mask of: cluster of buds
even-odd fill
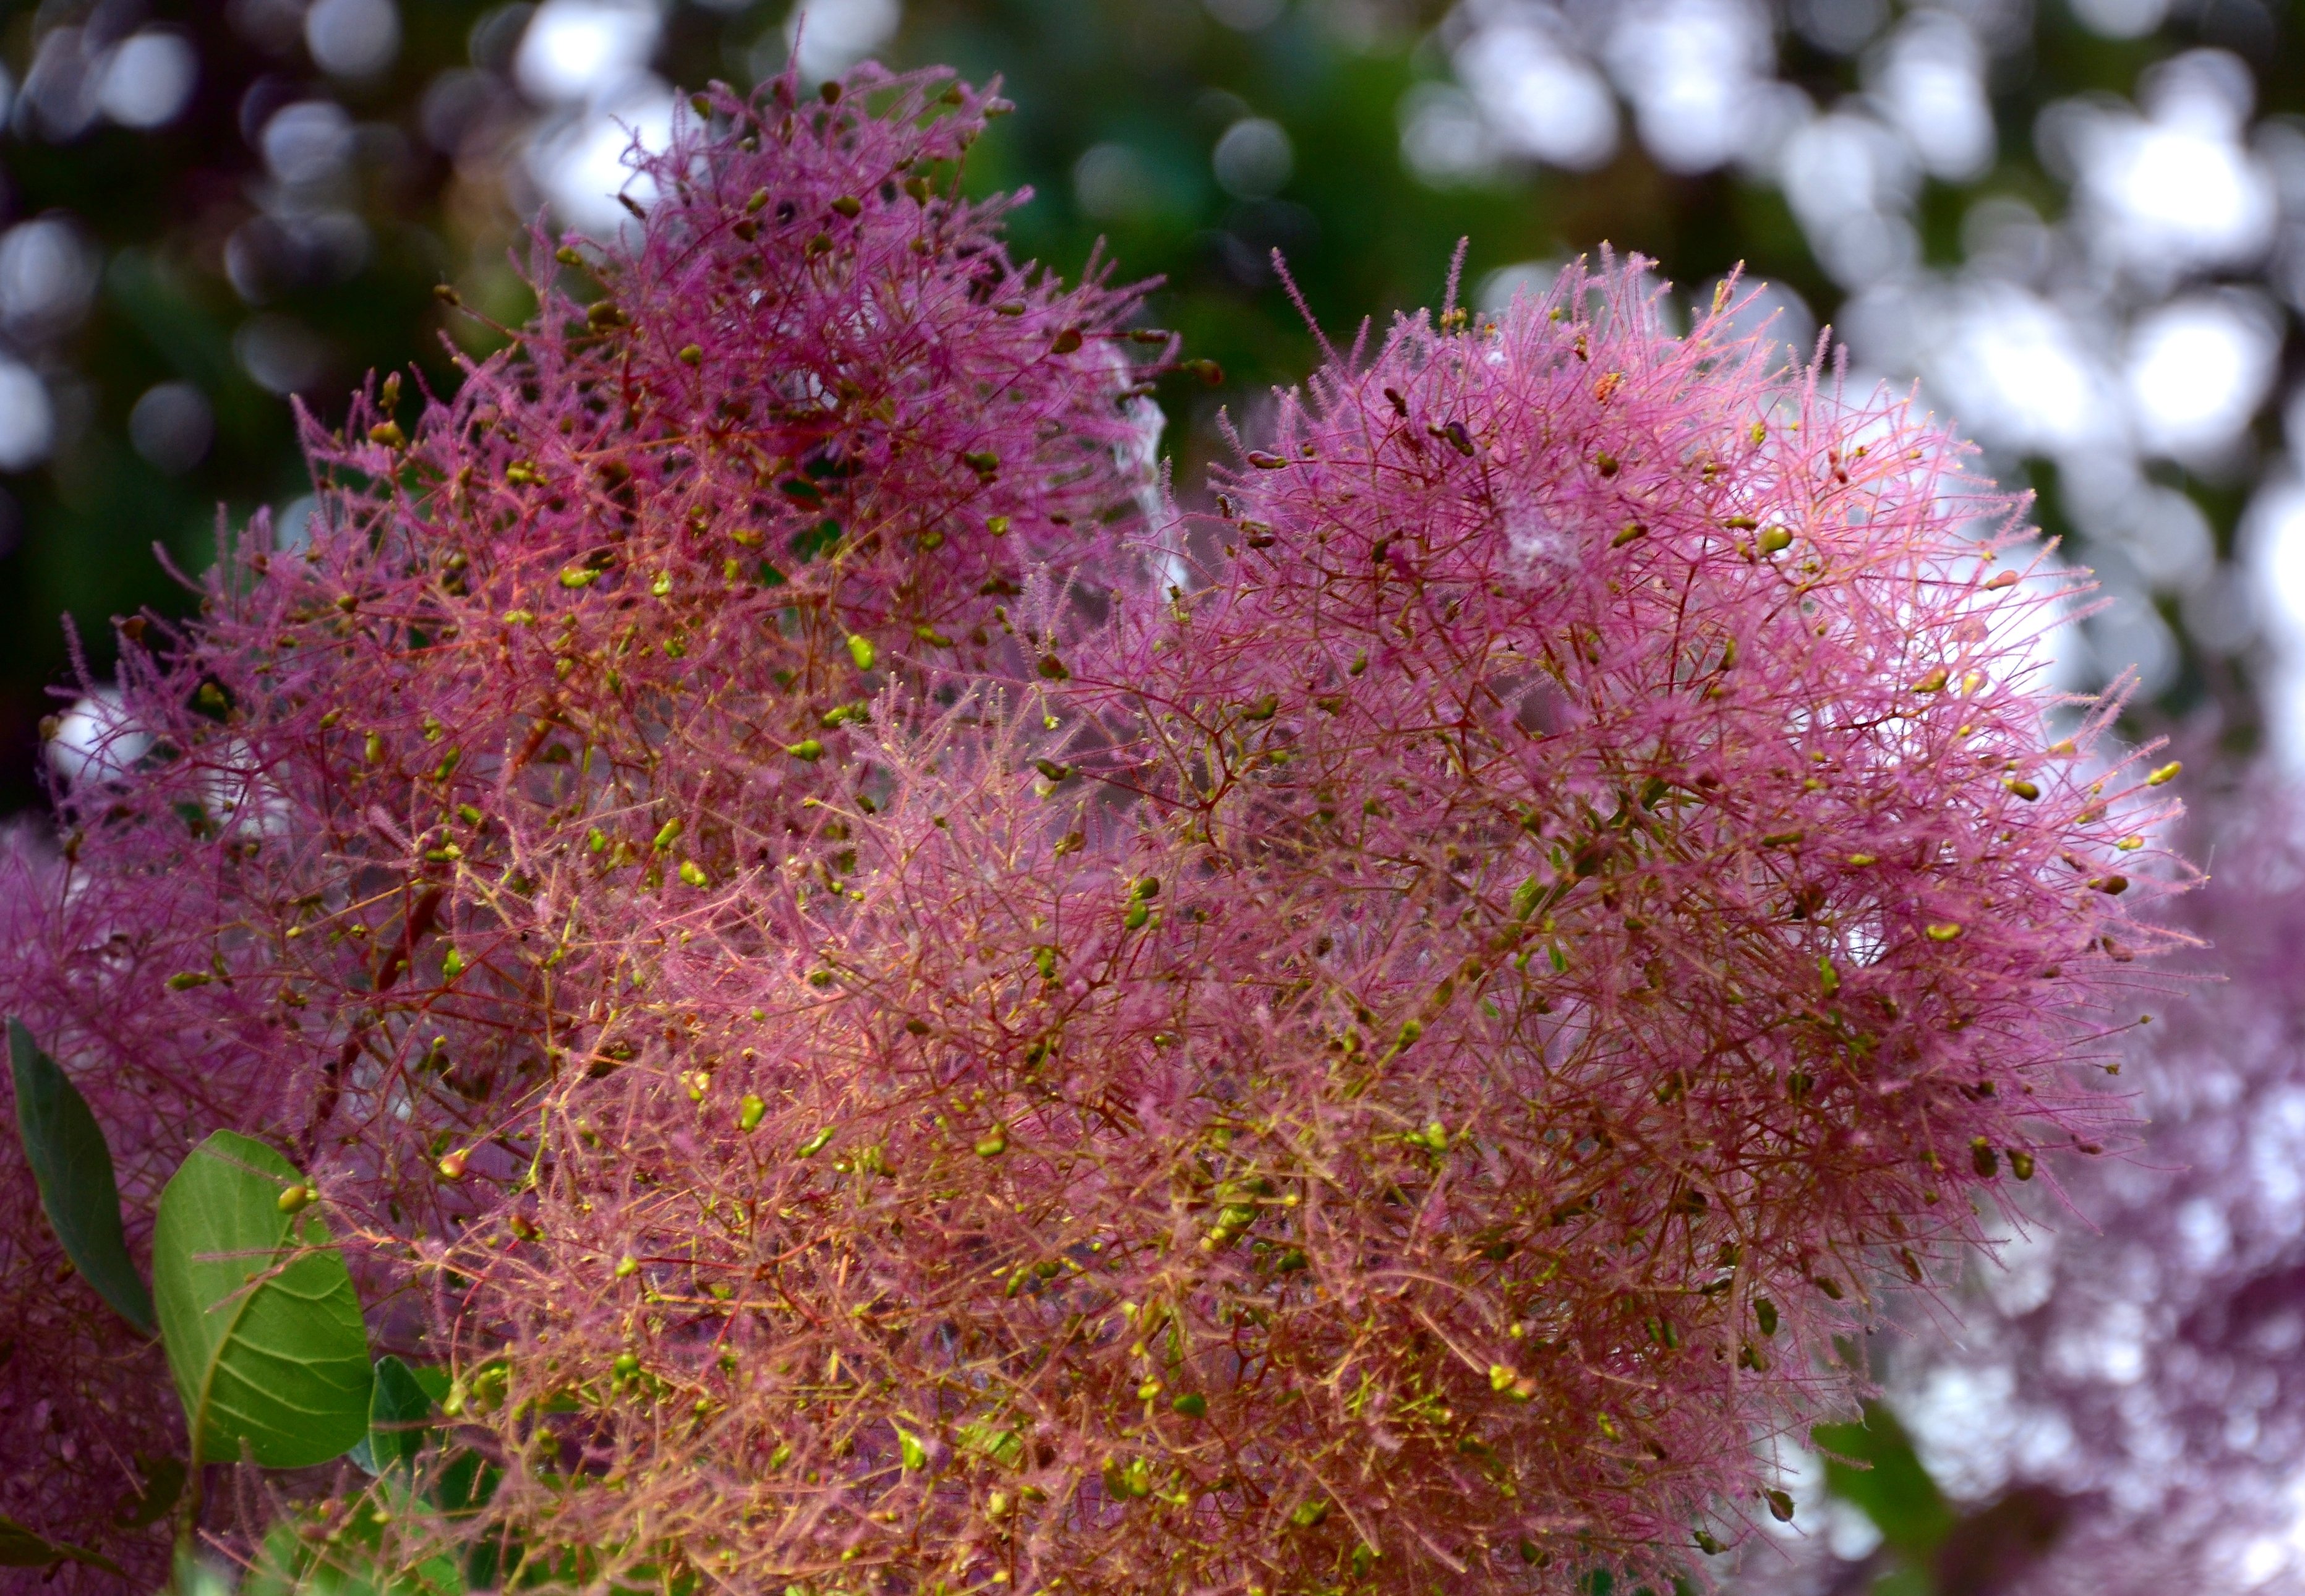
[[[310,447],[321,495],[308,548],[231,555],[190,627],[128,626],[117,714],[59,806],[63,853],[12,857],[0,995],[74,1069],[123,1147],[131,1206],[217,1121],[276,1140],[308,1168],[398,1350],[449,1367],[455,1438],[501,1473],[485,1514],[402,1516],[393,1546],[493,1535],[547,1579],[809,1592],[1566,1590],[1595,1568],[1668,1578],[1774,1507],[1766,1442],[1850,1388],[1829,1339],[1978,1233],[1975,1201],[2119,1121],[2083,1076],[2121,970],[2152,938],[2124,916],[2158,781],[2102,749],[2103,705],[2059,734],[2023,638],[2065,590],[2025,556],[2012,504],[1960,475],[1958,447],[1895,403],[1853,404],[1731,334],[1727,304],[1674,337],[1639,267],[1582,269],[1482,326],[1451,309],[1332,361],[1216,485],[1217,515],[1181,516],[1156,491],[1147,389],[1178,353],[1097,270],[1071,290],[1005,257],[990,206],[955,196],[960,155],[999,101],[948,79],[863,72],[804,99],[792,81],[697,97],[625,243],[537,241],[535,318],[405,425],[389,378]]]

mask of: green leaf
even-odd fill
[[[249,1457],[262,1466],[282,1468],[315,1465],[344,1454],[367,1433],[373,1380],[361,1310],[346,1267],[319,1218],[282,1212],[281,1193],[303,1177],[270,1147],[228,1131],[217,1131],[188,1157],[162,1193],[154,1236],[154,1281],[159,1321],[197,1464]]]
[[[123,1528],[146,1528],[166,1515],[181,1497],[188,1474],[183,1459],[172,1456],[153,1460],[139,1458],[146,1489],[140,1497],[123,1505],[115,1521]]]
[[[56,1064],[38,1049],[26,1027],[11,1018],[8,1033],[19,1130],[49,1222],[74,1267],[110,1305],[140,1331],[149,1336],[156,1327],[153,1302],[126,1249],[112,1156],[102,1131],[84,1099]]]
[[[1927,1558],[1953,1528],[1955,1514],[1919,1461],[1909,1439],[1892,1413],[1879,1403],[1867,1403],[1862,1423],[1817,1424],[1812,1430],[1813,1444],[1824,1452],[1827,1491],[1859,1508],[1881,1532],[1888,1546],[1909,1558]]]
[[[353,1461],[370,1474],[380,1474],[397,1466],[411,1471],[423,1445],[432,1399],[416,1372],[396,1356],[387,1355],[376,1361],[370,1406],[368,1433],[351,1449]]]
[[[125,1575],[118,1565],[104,1555],[67,1543],[51,1541],[12,1519],[0,1515],[0,1566],[47,1567],[70,1560],[106,1569],[116,1575]]]
[[[442,1551],[404,1562],[408,1549],[386,1545],[385,1524],[422,1518],[422,1505],[418,1498],[381,1482],[351,1504],[336,1533],[317,1545],[299,1532],[296,1523],[283,1521],[268,1533],[237,1596],[463,1596],[469,1588],[457,1558]]]

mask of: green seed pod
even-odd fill
[[[1108,1459],[1102,1466],[1101,1477],[1108,1494],[1117,1500],[1123,1501],[1143,1498],[1150,1494],[1151,1487],[1149,1466],[1145,1460],[1139,1458],[1124,1464],[1118,1459]]]
[[[2019,1181],[2028,1181],[2033,1177],[2036,1167],[2034,1155],[2027,1150],[2012,1149],[2008,1155],[2012,1173]]]
[[[638,1260],[628,1254],[620,1258],[615,1266],[613,1271],[615,1278],[621,1279],[627,1278],[637,1273],[640,1268]]]
[[[659,852],[666,851],[681,834],[685,828],[683,820],[676,817],[667,821],[655,836],[652,844],[653,848]]]
[[[759,1095],[748,1093],[740,1101],[739,1129],[748,1134],[756,1130],[764,1117],[766,1104]]]
[[[804,762],[814,762],[822,757],[825,749],[821,742],[812,737],[786,746],[787,754]]]
[[[1998,1155],[1986,1138],[1981,1135],[1973,1139],[1971,1146],[1973,1168],[1981,1178],[1992,1178],[1998,1174]]]
[[[1780,1489],[1770,1489],[1763,1493],[1772,1515],[1780,1522],[1791,1523],[1795,1511],[1793,1500],[1787,1492]]]
[[[996,1125],[991,1133],[975,1142],[974,1150],[978,1158],[990,1159],[999,1157],[1008,1150],[1008,1144],[1005,1126]]]
[[[846,648],[856,668],[861,671],[872,669],[877,658],[877,648],[872,640],[860,634],[851,634],[846,640]]]
[[[817,1133],[806,1142],[795,1149],[795,1157],[802,1159],[812,1158],[826,1147],[834,1135],[834,1127],[827,1126]]]
[[[679,879],[691,887],[702,888],[709,885],[709,877],[701,866],[693,861],[685,861],[679,867],[677,873]]]
[[[1510,912],[1516,921],[1527,921],[1534,912],[1535,905],[1544,890],[1544,884],[1533,874],[1524,880],[1514,891],[1511,900]]]
[[[277,1198],[277,1209],[285,1214],[295,1214],[313,1201],[315,1194],[310,1187],[301,1184],[292,1184],[282,1190]]]
[[[1773,555],[1788,548],[1793,539],[1790,530],[1781,525],[1770,527],[1760,533],[1757,542],[1761,554]]]
[[[1756,1325],[1765,1337],[1773,1337],[1779,1327],[1779,1312],[1773,1302],[1765,1297],[1755,1298],[1753,1305]]]
[[[1197,1393],[1182,1393],[1174,1397],[1170,1405],[1173,1411],[1182,1416],[1193,1419],[1204,1418],[1208,1411],[1206,1397]]]

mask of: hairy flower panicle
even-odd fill
[[[486,1516],[394,1528],[405,1541],[509,1532],[547,1583],[697,1575],[731,1589],[873,1590],[1565,1590],[1597,1564],[1663,1576],[1738,1529],[1766,1477],[1756,1444],[1846,1390],[1825,1339],[1978,1229],[1972,1205],[2117,1116],[2070,1077],[2133,949],[2122,888],[2176,874],[2119,845],[2155,814],[2143,776],[2097,748],[2102,707],[2060,743],[2008,623],[2063,596],[2045,571],[2016,584],[2015,506],[1959,475],[1956,449],[1897,404],[1851,405],[1707,322],[1665,335],[1637,268],[1581,274],[1478,331],[1414,321],[1323,372],[1221,487],[1221,517],[1131,522],[1151,487],[1134,374],[1115,335],[1135,298],[1017,271],[945,178],[990,99],[867,70],[819,100],[718,92],[649,171],[660,195],[629,250],[569,244],[583,295],[539,259],[537,319],[408,424],[388,380],[312,449],[324,491],[310,550],[229,564],[199,624],[123,660],[117,748],[60,799],[65,858],[22,873],[0,994],[121,1116],[132,1204],[217,1120],[277,1139],[306,1164],[396,1347],[452,1366],[456,1433],[504,1467]]]
[[[1012,266],[997,235],[1006,201],[959,198],[957,161],[998,101],[938,73],[896,78],[863,68],[838,97],[797,98],[787,78],[745,99],[717,88],[663,154],[637,158],[661,194],[629,245],[538,240],[533,280],[540,309],[504,352],[468,367],[457,395],[409,416],[396,377],[369,389],[338,434],[307,429],[321,500],[305,548],[228,558],[191,628],[123,624],[119,709],[58,804],[66,859],[43,864],[21,840],[6,906],[26,923],[0,976],[0,999],[74,1068],[119,1140],[131,1209],[145,1210],[182,1151],[219,1122],[251,1128],[309,1162],[341,1222],[371,1225],[370,1287],[400,1289],[406,1238],[445,1235],[497,1208],[557,1083],[625,1063],[662,1028],[633,1005],[663,949],[699,933],[756,951],[803,941],[795,884],[844,853],[817,800],[863,778],[853,747],[887,681],[936,678],[1013,648],[995,616],[1030,571],[1050,558],[1092,569],[1148,478],[1149,409],[1120,330],[1138,295]],[[51,1474],[15,1473],[0,1507],[61,1537],[100,1535],[135,1466],[125,1442],[78,1454],[106,1478],[64,1503]],[[10,1230],[12,1279],[47,1279],[61,1259],[38,1227]],[[44,1354],[0,1370],[30,1381],[12,1422],[45,1424]],[[747,871],[757,890],[740,926],[715,908]],[[441,1181],[435,1167],[469,1146],[470,1179]]]
[[[2223,1579],[2236,1588],[2280,1589],[2296,1578],[2294,1466],[2305,1436],[2305,1197],[2295,1176],[2305,1124],[2305,1057],[2299,1052],[2298,938],[2305,926],[2296,796],[2267,776],[2222,797],[2191,837],[2202,853],[2232,861],[2172,918],[2215,951],[2186,960],[2189,987],[2131,1039],[2148,1125],[2140,1156],[2073,1172],[2063,1194],[2090,1225],[2061,1224],[2058,1208],[2033,1202],[2022,1251],[2007,1270],[1987,1261],[1971,1274],[1960,1339],[1917,1337],[1891,1360],[1890,1395],[1918,1430],[1925,1456],[1961,1499],[2032,1498],[2057,1533],[2012,1587],[2122,1596]],[[1940,1398],[1963,1387],[2006,1393],[1989,1411],[1963,1413]]]

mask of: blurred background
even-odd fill
[[[626,140],[662,138],[678,85],[754,80],[798,57],[818,77],[868,55],[1003,78],[1018,107],[972,154],[976,188],[1033,188],[1015,247],[1071,275],[1106,238],[1127,276],[1165,276],[1152,312],[1229,374],[1217,391],[1179,381],[1163,393],[1181,487],[1197,481],[1220,403],[1253,417],[1271,384],[1297,379],[1315,352],[1269,266],[1279,247],[1330,330],[1438,301],[1458,239],[1468,237],[1467,296],[1485,308],[1602,242],[1655,258],[1688,303],[1739,265],[1804,350],[1829,323],[1858,383],[1910,383],[1978,443],[1991,474],[2038,491],[2037,517],[2120,602],[2066,632],[2058,667],[2080,688],[2137,667],[2133,729],[2294,771],[2305,757],[2305,15],[2275,0],[52,0],[0,13],[0,814],[36,802],[37,726],[72,673],[62,615],[73,618],[100,680],[114,615],[186,604],[152,548],[199,572],[219,532],[268,505],[290,538],[307,502],[290,401],[329,417],[365,371],[413,361],[445,383],[444,340],[475,336],[432,300],[437,282],[506,322],[528,308],[506,257],[529,219],[613,230]],[[1793,1456],[1805,1510],[1782,1558],[1748,1570],[1762,1588],[1978,1592],[2037,1577],[2080,1501],[2123,1499],[2132,1522],[2154,1492],[2082,1470],[2083,1431],[2024,1428],[2015,1373],[1917,1357],[1901,1412],[1832,1443],[1870,1472]],[[2261,1522],[2227,1572],[2279,1580],[2297,1541]],[[2122,1401],[2152,1344],[2142,1329],[2080,1374]],[[2305,1442],[2250,1431],[2241,1449],[2294,1464]],[[2305,1197],[2288,1190],[2284,1235],[2305,1230]]]

